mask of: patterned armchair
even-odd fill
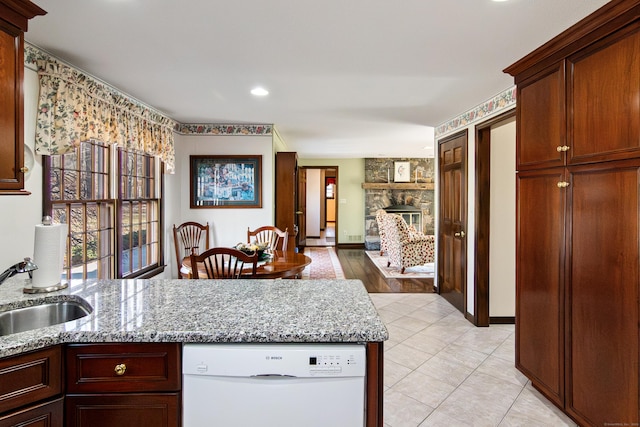
[[[431,235],[424,235],[416,232],[412,232],[409,227],[401,216],[396,214],[386,214],[383,218],[385,225],[385,232],[388,255],[388,266],[392,266],[400,268],[402,274],[409,267],[426,264],[434,261],[435,255],[435,236]]]
[[[380,255],[382,256],[387,250],[387,245],[386,234],[385,229],[386,225],[384,221],[385,217],[387,214],[385,210],[379,209],[376,213],[376,220],[379,234],[380,238]]]

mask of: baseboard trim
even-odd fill
[[[335,246],[339,249],[363,249],[365,248],[364,243],[352,243],[348,244],[340,243]]]
[[[515,324],[515,317],[510,317],[508,316],[504,317],[497,316],[493,317],[490,317],[490,324]]]

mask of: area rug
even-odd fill
[[[312,259],[312,262],[303,271],[301,275],[301,279],[344,279],[345,277],[336,253],[333,247],[306,247],[304,253]]]
[[[424,265],[406,268],[404,273],[400,273],[400,268],[394,267],[387,267],[387,256],[380,256],[380,251],[365,251],[366,254],[383,275],[386,278],[402,278],[409,279],[430,278],[434,278],[435,272],[434,263],[428,263]]]

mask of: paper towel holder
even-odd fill
[[[23,290],[24,294],[29,294],[46,293],[58,291],[64,289],[68,287],[68,281],[61,281],[54,285],[46,287],[40,287],[26,286]],[[44,216],[42,220],[42,225],[47,226],[52,226],[52,218],[49,216]]]

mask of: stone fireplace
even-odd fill
[[[412,224],[425,234],[434,234],[435,230],[434,217],[434,158],[402,158],[394,159],[366,158],[365,163],[365,183],[361,184],[365,191],[365,250],[379,250],[379,235],[375,215],[377,210],[381,209],[400,214],[408,224]],[[410,181],[396,182],[394,175],[396,162],[408,162],[410,166]]]

